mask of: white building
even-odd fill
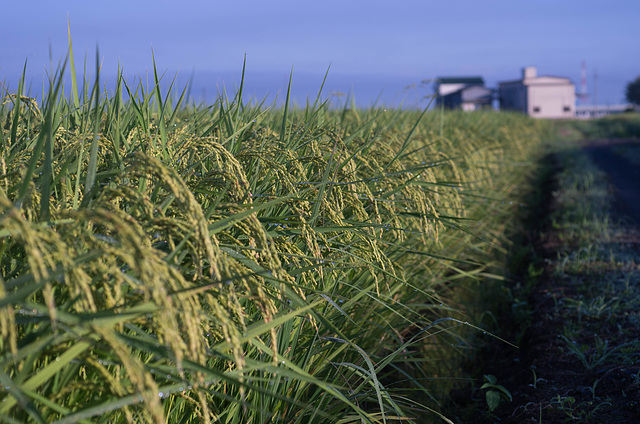
[[[499,97],[501,110],[512,110],[519,111],[536,118],[575,118],[575,87],[569,78],[550,76],[537,76],[536,67],[528,67],[523,69],[523,75],[521,80],[508,81],[499,83]]]

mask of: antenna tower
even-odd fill
[[[581,90],[578,96],[581,101],[586,102],[588,98],[587,87],[587,81],[586,62],[583,60],[581,64]]]

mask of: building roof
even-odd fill
[[[572,84],[571,78],[565,77],[555,76],[549,75],[540,75],[532,78],[511,80],[498,82],[499,85],[520,84],[530,85],[530,84],[543,81],[548,82],[554,81],[556,83],[566,84],[567,83]]]
[[[555,85],[574,85],[570,78],[559,77],[541,76],[542,77],[531,78],[524,80],[515,80],[499,82],[498,85],[501,86],[514,85],[518,84],[526,86],[532,86]]]
[[[436,79],[436,83],[441,84],[467,84],[480,85],[484,85],[484,81],[482,77],[439,77]]]
[[[469,86],[459,90],[461,93],[462,100],[466,102],[470,101],[474,101],[491,100],[492,98],[493,91],[485,87],[477,86]]]

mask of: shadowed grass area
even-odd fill
[[[567,140],[587,140],[610,139],[636,139],[640,137],[640,113],[630,112],[611,115],[597,119],[581,120],[560,120],[551,123],[550,128],[553,128],[555,136]]]
[[[29,97],[21,83],[16,94],[6,93],[0,111],[0,331],[0,417],[8,422],[286,422],[295,423],[406,422],[415,417],[448,420],[438,412],[438,403],[459,376],[458,359],[473,354],[467,335],[480,329],[471,297],[483,297],[482,282],[501,278],[501,259],[512,214],[521,206],[520,191],[537,153],[542,124],[511,114],[418,112],[395,110],[332,110],[320,99],[303,109],[242,103],[242,85],[234,98],[223,96],[211,106],[186,104],[186,89],[177,96],[162,92],[154,63],[154,85],[150,90],[119,77],[114,93],[102,92],[97,77],[92,87],[77,83],[71,54],[71,95],[65,96],[62,68],[52,77],[49,92],[41,103]]]

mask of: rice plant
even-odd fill
[[[70,42],[70,56],[51,77],[48,93],[39,101],[25,92],[24,77],[15,93],[5,90],[0,108],[0,326],[0,421],[73,422],[379,423],[408,422],[420,416],[450,422],[437,407],[452,378],[457,378],[456,359],[469,348],[464,333],[478,330],[461,290],[499,277],[499,252],[505,250],[505,235],[519,203],[518,195],[539,144],[540,124],[516,115],[447,113],[373,109],[332,109],[320,96],[304,108],[282,107],[242,101],[242,85],[231,99],[223,93],[213,105],[189,105],[186,90],[164,92],[154,63],[154,87],[128,82],[119,74],[114,92],[101,89],[98,70],[94,82],[78,82]],[[67,71],[73,84],[67,96],[63,81]]]

